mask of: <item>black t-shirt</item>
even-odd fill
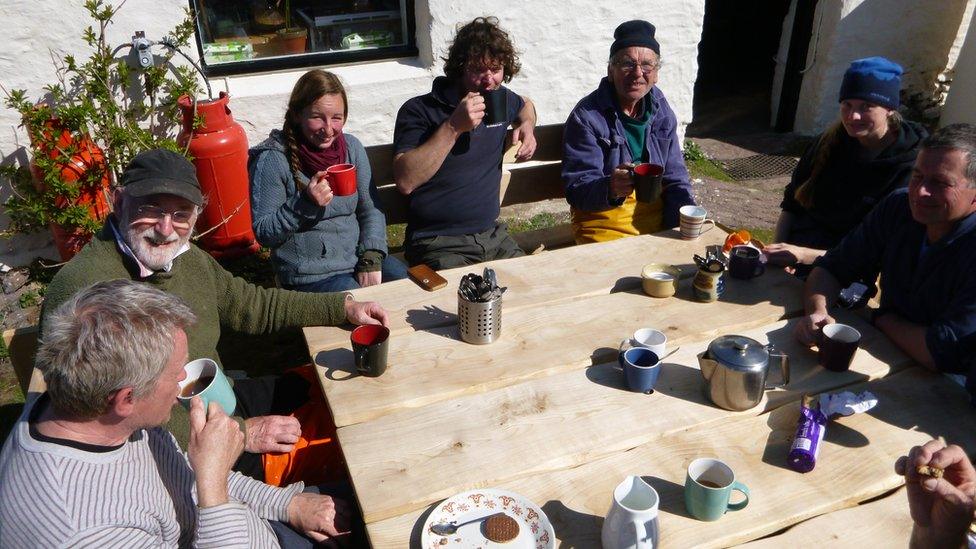
[[[410,194],[407,233],[408,239],[439,235],[454,235],[473,234],[493,227],[500,212],[499,201],[502,155],[507,128],[524,106],[523,98],[504,87],[507,96],[508,113],[507,122],[488,128],[482,123],[471,131],[461,135],[433,177]],[[434,82],[430,93],[410,99],[398,111],[394,135],[394,154],[404,153],[421,145],[429,139],[453,112],[459,101],[456,87],[445,77],[438,77]]]

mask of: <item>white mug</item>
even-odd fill
[[[715,221],[711,219],[706,219],[707,211],[699,206],[687,205],[679,208],[680,220],[680,233],[683,238],[689,240],[697,239],[702,233],[706,232],[715,226]]]
[[[631,347],[642,347],[650,350],[660,357],[666,355],[666,348],[667,338],[665,334],[659,330],[648,328],[641,328],[634,332],[633,336],[629,339],[622,340],[618,351],[622,352]]]

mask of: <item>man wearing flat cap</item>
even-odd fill
[[[386,312],[375,302],[356,302],[346,293],[315,294],[264,288],[249,283],[225,270],[208,254],[190,242],[195,222],[204,202],[194,166],[180,154],[158,148],[138,154],[121,175],[121,188],[115,192],[114,212],[90,242],[56,274],[46,291],[41,318],[41,337],[43,341],[52,312],[79,291],[101,281],[124,279],[139,281],[184,299],[198,319],[194,329],[187,331],[189,359],[209,358],[219,362],[217,346],[222,327],[246,334],[263,335],[287,328],[314,325],[386,323]],[[245,454],[236,469],[262,480],[261,453],[290,451],[301,433],[297,419],[284,414],[295,408],[292,401],[288,410],[282,410],[278,402],[283,394],[307,397],[307,384],[295,374],[240,380],[233,387],[238,401],[237,418],[245,430]],[[189,437],[188,414],[177,405],[167,426],[184,448]]]
[[[655,27],[647,21],[633,20],[619,25],[614,32],[614,41],[611,46],[606,78],[601,81],[597,89],[580,101],[569,116],[565,126],[562,174],[567,200],[571,206],[574,235],[577,243],[595,242],[655,232],[678,225],[680,206],[695,204],[677,133],[677,119],[662,92],[655,86],[661,64],[660,47],[655,37]],[[662,192],[648,201],[636,201],[634,189],[633,167],[643,162],[660,166],[662,175]]]

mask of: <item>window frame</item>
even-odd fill
[[[210,64],[205,59],[197,6],[198,0],[187,0],[194,19],[194,34],[199,62],[205,76],[209,78],[214,77],[232,76],[301,68],[326,67],[334,65],[351,64],[370,61],[418,56],[416,40],[415,0],[405,0],[402,17],[406,18],[406,44],[382,48],[370,48],[366,49],[324,52],[309,52],[287,56],[260,58],[249,60]]]

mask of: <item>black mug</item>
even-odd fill
[[[354,329],[351,335],[355,366],[358,373],[368,377],[377,377],[383,374],[387,367],[389,329],[380,325],[370,324],[360,326]]]
[[[507,113],[508,109],[507,100],[507,92],[500,87],[493,90],[485,90],[480,92],[485,101],[485,116],[483,122],[486,126],[493,126],[507,122]]]
[[[635,197],[637,201],[648,203],[653,202],[661,196],[662,192],[662,185],[664,168],[659,165],[647,163],[642,163],[632,167],[631,174],[635,189]]]
[[[729,271],[731,276],[738,279],[751,279],[764,273],[765,267],[761,260],[761,252],[757,249],[751,246],[739,245],[732,248],[730,252],[729,267]]]
[[[851,326],[837,323],[832,323],[821,328],[818,339],[818,356],[820,364],[826,369],[837,372],[843,372],[849,369],[854,355],[859,345],[861,338],[860,332]]]

